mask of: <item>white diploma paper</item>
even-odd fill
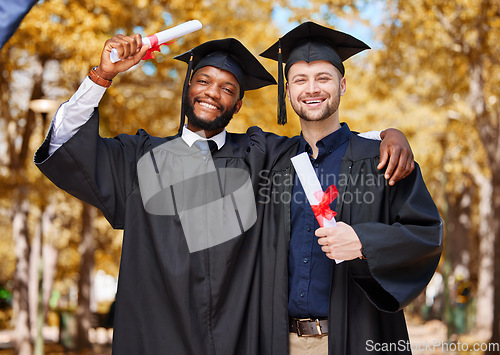
[[[159,44],[163,44],[165,43],[181,37],[185,35],[198,30],[202,28],[201,22],[197,20],[191,20],[176,26],[172,28],[168,29],[147,37],[142,37],[143,44],[148,45],[150,49],[152,47],[151,43],[157,42]],[[110,60],[114,63],[119,61],[118,54],[117,50],[113,48],[110,54]],[[156,37],[157,41],[152,38]]]
[[[305,152],[291,158],[292,163],[298,176],[310,205],[318,205],[320,201],[316,198],[315,193],[319,191],[323,192],[320,182],[315,172],[308,155],[306,152]],[[334,217],[330,220],[323,218],[323,227],[336,227],[337,225]],[[334,260],[338,263],[342,262],[344,260]]]
[[[312,165],[308,154],[305,152],[291,158],[292,163],[302,185],[310,205],[317,205],[321,202],[316,198],[315,194],[319,191],[323,192],[321,185]],[[335,218],[329,220],[323,217],[324,227],[337,227],[336,223]]]

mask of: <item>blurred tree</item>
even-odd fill
[[[1,114],[6,120],[7,131],[5,135],[7,150],[7,159],[6,164],[10,178],[6,184],[2,184],[3,188],[7,190],[5,195],[9,196],[12,200],[12,232],[15,243],[15,251],[17,262],[14,283],[13,308],[18,318],[16,325],[16,352],[20,354],[30,354],[32,350],[32,344],[30,340],[28,292],[29,274],[30,238],[28,220],[31,202],[29,196],[30,191],[27,176],[27,164],[30,153],[30,139],[35,128],[37,119],[33,111],[28,111],[27,115],[21,119],[15,112],[16,107],[11,102],[12,91],[9,87],[9,83],[4,71],[2,78],[0,78],[1,98],[3,102]],[[42,69],[45,61],[37,59],[35,63],[34,82],[29,100],[37,99],[42,97]]]
[[[78,318],[84,321],[78,322],[77,343],[77,348],[82,349],[90,349],[91,345],[88,334],[91,327],[90,321],[92,315],[92,311],[90,306],[91,300],[92,284],[91,280],[94,264],[95,243],[93,238],[94,226],[93,222],[96,217],[96,209],[83,202],[82,215],[82,230],[81,232],[82,240],[80,244],[79,253],[81,255],[80,268],[80,275],[78,284],[79,294],[77,313]]]
[[[260,53],[282,33],[274,26],[270,15],[277,6],[289,7],[292,12],[291,20],[305,20],[317,13],[316,18],[324,22],[330,17],[330,13],[356,15],[356,2],[311,1],[306,3],[297,2],[258,0],[251,2],[241,0],[190,2],[175,0],[124,0],[119,2],[80,0],[46,0],[38,3],[25,18],[18,30],[0,52],[1,71],[0,76],[0,148],[6,151],[5,157],[0,158],[2,202],[10,212],[12,225],[3,228],[11,233],[16,246],[15,297],[18,354],[31,353],[32,349],[29,336],[28,294],[31,242],[35,233],[42,233],[42,250],[50,249],[53,256],[59,256],[54,284],[57,289],[68,289],[68,280],[75,282],[77,269],[83,275],[89,275],[93,264],[80,259],[75,249],[80,240],[76,221],[82,221],[81,206],[61,193],[43,178],[30,162],[45,130],[43,121],[28,109],[29,100],[43,96],[63,101],[70,97],[93,66],[98,64],[104,41],[117,33],[133,33],[150,34],[191,19],[200,19],[204,25],[203,30],[189,35],[166,47],[156,57],[117,77],[100,104],[101,131],[103,136],[112,136],[121,133],[133,133],[141,127],[156,135],[170,135],[177,131],[179,121],[181,91],[186,68],[184,63],[175,61],[171,58],[207,40],[228,37],[237,37],[255,54]],[[283,135],[296,135],[299,131],[298,119],[283,127],[276,126],[276,88],[265,88],[245,95],[244,107],[229,126],[229,130],[240,132],[254,124]],[[102,266],[113,270],[110,260],[118,259],[119,236],[107,232],[99,234],[96,246],[112,243],[116,248],[112,254],[97,251]],[[46,217],[52,226],[44,227],[39,225],[51,208],[55,208],[54,219]],[[44,278],[44,292],[50,293],[52,275]],[[272,73],[276,74],[275,62],[262,60]],[[102,215],[95,225],[102,232]],[[79,321],[83,330],[88,314]],[[89,297],[89,293],[80,292],[80,297]],[[81,291],[90,285],[80,283]],[[46,295],[43,302],[46,310],[48,299]],[[86,218],[83,223],[90,223],[91,218]],[[42,252],[44,260],[48,252]],[[87,304],[84,298],[80,304]]]
[[[477,186],[479,203],[478,218],[470,217],[471,222],[478,222],[480,241],[479,289],[476,316],[476,324],[479,328],[492,330],[492,342],[498,343],[500,328],[500,194],[500,131],[499,118],[500,108],[498,100],[500,49],[497,44],[500,33],[500,5],[497,1],[483,0],[461,0],[453,2],[430,0],[419,0],[411,2],[387,1],[391,22],[384,28],[383,39],[385,47],[380,53],[376,70],[379,82],[378,95],[388,95],[397,87],[402,88],[413,97],[417,105],[429,105],[439,112],[447,112],[443,116],[445,132],[449,135],[446,149],[456,153],[445,165],[445,172],[449,177],[446,191],[452,194],[451,199],[459,202],[468,184],[472,183]]]

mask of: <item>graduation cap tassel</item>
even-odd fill
[[[185,123],[185,106],[187,98],[188,88],[192,69],[193,61],[193,53],[191,52],[185,79],[183,86],[182,96],[181,113],[180,125],[179,127],[178,134],[180,135],[182,134],[182,130]]]
[[[283,70],[283,61],[282,56],[281,41],[279,41],[278,48],[278,125],[285,125],[287,121],[286,105],[285,96],[285,90]]]

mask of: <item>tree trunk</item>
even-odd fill
[[[58,256],[58,251],[55,247],[51,245],[46,244],[42,247],[43,269],[42,296],[43,314],[44,323],[46,322],[49,309],[49,304],[52,293],[56,271]]]
[[[42,219],[40,218],[38,225],[34,233],[31,243],[29,261],[29,281],[28,281],[29,309],[30,329],[31,339],[34,340],[37,335],[37,328],[38,318],[40,286],[40,271],[42,236]]]
[[[471,213],[471,204],[472,200],[470,188],[464,188],[459,198],[451,198],[448,207],[448,221],[447,231],[448,235],[453,236],[453,242],[448,244],[448,248],[452,275],[456,276],[459,274],[468,279],[469,277],[468,271],[470,263],[471,255],[468,242],[472,223],[470,219]]]
[[[494,283],[493,306],[492,334],[490,340],[490,344],[500,344],[500,175],[500,169],[498,165],[493,173],[493,205],[492,228],[497,237],[494,244],[495,262],[493,267],[494,269],[493,275]],[[493,352],[491,348],[490,350],[484,354],[498,354],[498,352]]]
[[[96,212],[95,208],[83,202],[82,219],[82,239],[80,245],[80,253],[81,257],[80,268],[80,277],[78,285],[79,291],[77,315],[78,319],[78,327],[77,346],[79,349],[90,348],[91,344],[89,338],[89,332],[91,325],[91,321],[92,313],[90,308],[91,294],[91,276],[94,264],[94,255],[95,249],[93,235],[93,222],[96,216]]]
[[[495,209],[494,191],[500,191],[494,186],[495,180],[495,168],[500,161],[498,157],[498,151],[499,133],[498,128],[494,123],[492,117],[486,110],[485,91],[483,74],[484,68],[484,61],[481,51],[483,47],[479,44],[478,49],[470,52],[470,63],[469,72],[470,78],[468,100],[468,104],[474,115],[476,128],[487,154],[488,164],[491,170],[491,177],[485,177],[474,173],[480,192],[480,203],[479,207],[480,219],[480,253],[481,257],[479,273],[478,287],[480,291],[478,294],[476,312],[476,327],[478,331],[485,332],[489,337],[492,333],[493,315],[500,310],[494,308],[494,294],[498,293],[498,281],[494,276],[495,258],[500,256],[495,254],[495,249],[498,230],[496,219],[500,218]],[[483,45],[485,34],[479,29],[479,43]]]
[[[14,295],[13,299],[14,319],[16,325],[15,350],[17,355],[31,355],[33,351],[33,345],[30,340],[29,288],[30,260],[30,241],[28,229],[29,200],[28,193],[29,185],[26,178],[26,166],[32,154],[30,150],[30,143],[36,124],[36,117],[33,111],[29,110],[26,116],[26,123],[21,131],[7,129],[7,145],[8,167],[12,180],[18,182],[15,186],[13,213],[13,238],[15,242],[17,262],[14,278]],[[43,94],[42,85],[45,60],[37,60],[37,66],[34,76],[34,84],[30,100],[42,98]],[[14,122],[10,110],[5,110],[6,117],[10,122]],[[4,94],[9,96],[9,90]]]
[[[490,179],[478,173],[474,175],[479,191],[479,207],[480,223],[479,227],[480,241],[479,249],[480,257],[478,279],[478,290],[476,308],[476,321],[475,325],[478,332],[485,333],[489,336],[493,319],[492,309],[493,301],[493,284],[494,286],[493,274],[494,246],[495,236],[491,226],[492,218],[492,184]]]
[[[29,266],[29,240],[27,220],[29,208],[29,204],[28,200],[24,198],[20,198],[15,202],[12,227],[15,244],[17,261],[16,270],[14,277],[13,304],[15,324],[15,353],[18,355],[30,355],[34,352],[30,337],[28,294]]]
[[[490,321],[488,326],[491,331],[491,343],[498,343],[500,339],[500,204],[500,166],[500,129],[498,119],[494,117],[493,113],[487,111],[485,95],[485,84],[483,76],[485,69],[483,54],[488,47],[488,35],[489,27],[484,25],[491,3],[487,1],[480,2],[481,9],[478,18],[476,47],[469,52],[470,64],[469,70],[470,78],[468,104],[475,116],[475,126],[485,149],[489,166],[491,171],[491,177],[489,181],[489,209],[486,216],[482,216],[482,224],[488,225],[486,233],[482,235],[480,281],[479,288],[482,292],[478,293],[484,302],[478,303],[477,316],[478,325],[486,326],[486,322]],[[486,302],[485,296],[487,295],[489,306]]]
[[[46,321],[49,308],[49,304],[53,287],[56,271],[58,255],[58,251],[51,242],[56,236],[53,226],[53,222],[55,218],[55,209],[53,204],[49,204],[45,210],[42,217],[42,231],[43,235],[42,256],[43,273],[42,274],[42,310],[44,322]]]

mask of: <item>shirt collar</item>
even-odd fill
[[[213,136],[208,139],[194,132],[187,128],[187,125],[184,125],[181,137],[188,146],[190,147],[198,140],[212,140],[216,143],[219,150],[220,150],[225,143],[226,139],[226,131],[224,128],[223,131],[218,134]]]
[[[320,150],[321,155],[321,151],[330,152],[334,151],[340,147],[350,139],[351,132],[347,124],[348,123],[341,123],[341,128],[323,138],[316,143],[316,145]],[[310,154],[312,153],[312,149],[307,142],[303,137],[302,132],[300,136],[299,152],[307,152]]]

